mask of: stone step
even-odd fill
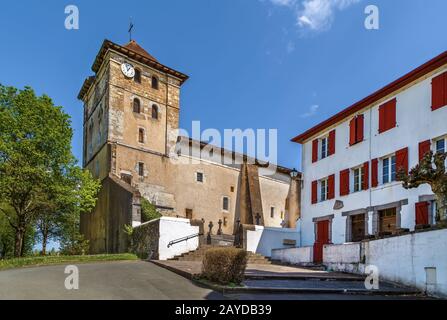
[[[183,261],[203,261],[205,254],[208,249],[216,247],[217,246],[209,245],[202,245],[201,247],[194,251],[189,252],[175,257],[170,260]],[[247,263],[250,264],[271,264],[271,261],[267,258],[259,254],[251,252],[248,252],[248,256]]]

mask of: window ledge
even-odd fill
[[[374,188],[371,189],[373,190],[380,190],[390,188],[395,186],[402,185],[402,182],[400,181],[394,181],[392,182],[391,182],[384,184],[378,186]]]

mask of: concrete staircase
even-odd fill
[[[221,247],[223,246],[209,245],[202,245],[202,246],[197,249],[198,250],[193,251],[177,256],[169,260],[182,261],[199,261],[199,262],[203,261],[203,259],[207,250],[211,248],[217,247]],[[248,264],[271,264],[271,261],[267,258],[259,254],[257,254],[249,252],[248,255]]]

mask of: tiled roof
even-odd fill
[[[157,61],[157,60],[138,44],[135,40],[131,40],[129,43],[124,46],[124,48],[128,49],[145,57],[148,59],[155,61]]]

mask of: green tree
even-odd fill
[[[12,256],[14,251],[14,230],[13,230],[5,216],[0,214],[0,259],[3,259]],[[0,204],[3,208],[4,210],[8,210],[5,206]]]
[[[403,181],[403,187],[407,189],[417,188],[421,185],[425,184],[429,184],[435,196],[437,207],[436,220],[438,224],[447,224],[447,175],[445,163],[447,155],[447,153],[438,153],[428,152],[423,158],[420,163],[410,170],[409,175],[404,171],[399,171],[399,179]]]
[[[160,218],[162,216],[157,210],[155,206],[145,198],[143,196],[141,199],[141,218],[143,223],[149,221]]]
[[[27,87],[23,90],[0,85],[0,198],[11,210],[0,209],[14,231],[14,256],[23,256],[29,245],[30,238],[28,234],[34,239],[35,230],[39,230],[45,247],[49,236],[53,234],[53,226],[62,227],[59,236],[64,240],[70,238],[67,233],[72,235],[76,232],[68,229],[67,224],[79,226],[79,221],[67,221],[79,217],[79,213],[92,207],[96,199],[96,189],[90,186],[99,184],[89,174],[76,166],[76,162],[71,150],[72,129],[69,116],[63,112],[62,108],[54,105],[51,99],[45,95],[38,97],[31,88]]]
[[[88,250],[88,242],[80,233],[80,218],[81,214],[87,214],[91,212],[96,203],[98,193],[101,186],[99,180],[93,178],[89,171],[74,167],[70,172],[68,180],[64,186],[72,191],[64,193],[65,197],[62,200],[63,205],[61,210],[60,219],[60,229],[59,238],[61,245],[61,252],[65,254],[85,254]]]

